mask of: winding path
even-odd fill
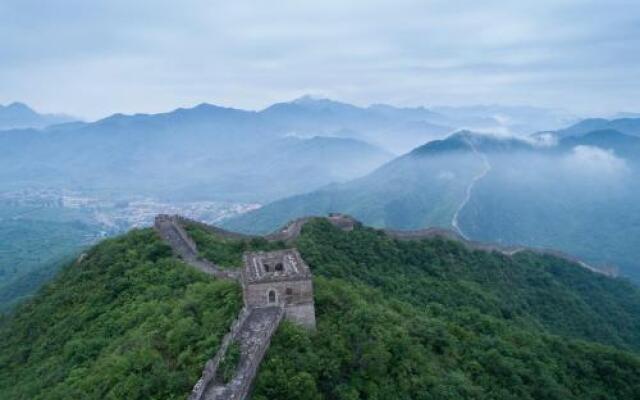
[[[480,156],[483,162],[483,168],[481,172],[474,177],[466,189],[465,197],[454,213],[451,224],[457,233],[463,238],[467,240],[469,239],[464,233],[460,227],[459,222],[459,217],[460,213],[468,203],[470,200],[474,186],[491,171],[492,167],[486,155],[478,150],[471,140],[465,139],[465,141],[476,155]]]

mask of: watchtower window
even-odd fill
[[[277,263],[275,266],[275,271],[279,272],[283,271],[283,264],[281,263]]]
[[[293,293],[293,289],[291,288],[286,288],[286,295],[292,295]]]
[[[276,301],[276,294],[274,290],[270,290],[268,294],[268,299],[269,303],[275,303]]]
[[[271,266],[269,264],[265,263],[264,266],[264,268],[266,272],[270,272]]]

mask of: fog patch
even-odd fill
[[[543,132],[532,136],[526,137],[523,139],[532,145],[538,147],[555,147],[558,143],[558,137],[554,133],[548,132]]]
[[[456,174],[454,172],[447,170],[443,170],[438,173],[437,178],[439,180],[450,181],[455,179],[456,178]]]
[[[584,145],[580,145],[573,148],[571,152],[565,160],[565,165],[577,173],[588,175],[618,175],[628,171],[628,167],[626,161],[615,154],[613,150],[608,150],[593,146]]]

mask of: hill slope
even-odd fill
[[[631,398],[640,392],[640,292],[630,284],[593,273],[560,259],[524,253],[514,257],[468,250],[455,242],[438,239],[406,242],[394,240],[370,228],[357,227],[353,232],[342,232],[321,219],[306,224],[296,246],[314,271],[318,332],[310,334],[286,323],[280,329],[259,372],[254,399],[388,398],[490,399],[598,399]],[[80,264],[70,265],[31,301],[0,323],[0,397],[16,399],[56,399],[60,398],[113,399],[184,398],[241,304],[237,285],[211,280],[168,257],[168,249],[147,229],[98,244]],[[265,245],[259,241],[247,242],[230,239],[218,239],[202,231],[195,235],[209,258],[237,260],[243,249]]]
[[[12,206],[0,200],[0,312],[7,310],[24,298],[29,296],[42,284],[50,279],[61,266],[77,256],[80,251],[98,239],[99,226],[93,224],[78,210],[74,210],[42,206]]]
[[[330,212],[340,212],[348,214],[372,226],[405,229],[415,229],[433,225],[448,227],[459,203],[464,200],[466,187],[483,168],[482,160],[474,153],[461,134],[442,141],[434,141],[388,163],[365,177],[339,185],[332,185],[313,192],[276,201],[260,209],[223,222],[228,229],[257,233],[265,233],[275,230],[288,221],[306,215],[325,215]]]

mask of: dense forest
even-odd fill
[[[322,219],[307,224],[296,245],[314,273],[318,331],[310,333],[288,323],[281,325],[258,373],[254,399],[627,399],[640,397],[640,291],[628,282],[599,275],[561,259],[527,253],[511,256],[470,250],[458,243],[441,239],[397,241],[374,229],[363,227],[344,233]],[[219,341],[242,304],[237,284],[213,280],[175,260],[151,230],[138,230],[95,246],[81,261],[69,265],[34,297],[0,323],[0,398],[23,399],[171,399],[186,398],[205,361],[216,351]],[[230,268],[239,265],[244,250],[280,247],[285,244],[219,238],[197,227],[188,227],[204,256]]]

